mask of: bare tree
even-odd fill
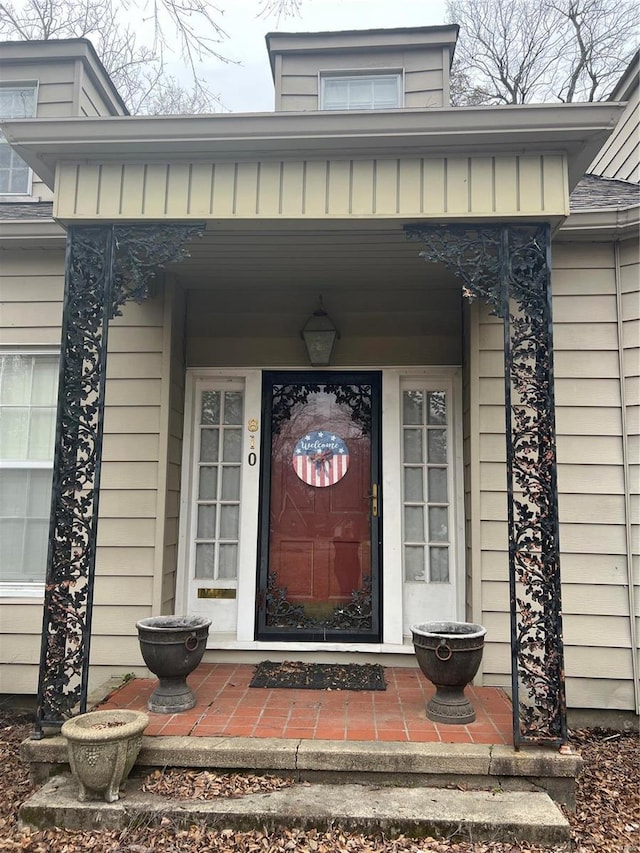
[[[229,62],[223,51],[223,43],[228,37],[221,24],[223,9],[209,0],[0,0],[0,39],[35,40],[86,38],[92,42],[101,60],[131,111],[135,113],[195,113],[210,112],[220,108],[220,99],[201,77],[200,64],[207,59]],[[300,0],[260,0],[256,8],[259,14],[280,16],[297,13]],[[185,87],[166,71],[167,56],[176,49],[189,72],[190,83]]]
[[[452,77],[452,97],[455,104],[486,103],[525,103],[533,101],[591,101],[603,96],[626,67],[636,47],[637,33],[637,6],[635,0],[447,0],[448,19],[461,25]]]

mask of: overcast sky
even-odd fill
[[[221,46],[221,53],[242,64],[236,65],[216,63],[209,66],[206,72],[212,91],[219,93],[226,108],[234,112],[269,111],[273,110],[273,85],[264,39],[265,33],[275,31],[290,32],[362,29],[390,27],[441,25],[445,22],[445,0],[302,0],[301,16],[281,18],[279,22],[273,17],[256,17],[259,6],[258,0],[220,0],[220,7],[225,9],[220,22],[230,38]]]

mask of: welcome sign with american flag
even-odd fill
[[[333,485],[346,475],[349,465],[349,452],[346,444],[342,438],[329,431],[315,431],[307,434],[299,440],[294,448],[292,462],[296,474],[304,482],[315,487],[325,487]]]

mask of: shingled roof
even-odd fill
[[[570,196],[570,211],[575,212],[606,208],[629,207],[640,203],[640,184],[588,174],[586,174],[580,180]]]
[[[9,202],[5,203],[0,203],[0,220],[5,221],[44,219],[52,219],[52,214],[53,206],[52,202],[28,202],[24,203],[14,202]]]

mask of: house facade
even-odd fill
[[[621,103],[450,108],[448,77],[457,28],[268,35],[276,108],[273,113],[178,117],[130,117],[87,43],[1,44],[2,96],[13,110],[1,145],[12,158],[0,198],[2,410],[2,550],[0,691],[36,693],[39,671],[58,668],[56,687],[82,676],[97,685],[113,674],[144,673],[134,624],[143,617],[174,612],[208,616],[212,623],[205,660],[303,657],[413,662],[410,625],[420,621],[474,621],[488,628],[480,683],[527,691],[527,670],[540,669],[571,708],[638,712],[638,172],[611,174],[606,152],[624,139],[637,156],[637,71],[629,70]],[[526,615],[541,602],[544,654],[512,668],[513,648],[526,646]],[[553,321],[530,301],[539,283],[553,295]],[[67,608],[55,604],[58,590],[67,590],[83,622],[79,634]],[[42,621],[48,540],[50,566],[64,566],[65,581],[50,576]],[[55,401],[62,327],[63,364],[57,434]],[[48,534],[49,493],[54,470],[54,529]],[[518,338],[525,318],[534,349]]]

